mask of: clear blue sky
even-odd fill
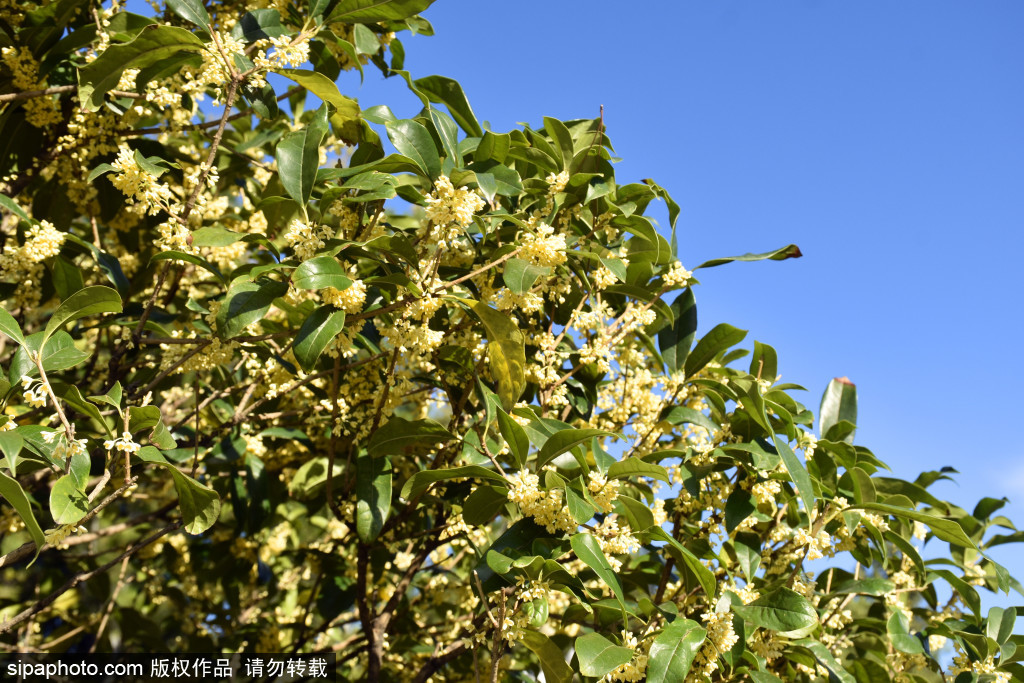
[[[747,346],[756,338],[777,347],[783,379],[809,387],[804,402],[815,411],[828,379],[845,374],[857,384],[860,398],[857,442],[871,448],[903,478],[948,464],[959,470],[958,485],[939,483],[932,490],[970,510],[982,495],[1011,497],[1008,514],[1024,524],[1024,448],[1013,424],[1024,424],[1016,391],[1022,324],[1022,257],[1024,247],[1024,2],[1005,0],[971,3],[949,0],[830,2],[813,0],[656,2],[558,1],[481,2],[440,0],[424,13],[438,34],[430,38],[402,36],[413,76],[443,74],[461,81],[478,117],[502,132],[522,121],[538,126],[545,114],[565,119],[594,117],[603,103],[606,125],[621,162],[616,169],[620,183],[653,177],[681,203],[679,258],[690,268],[706,259],[798,243],[805,256],[797,260],[726,266],[698,273],[703,283],[696,291],[702,332],[722,321],[750,330]],[[342,91],[358,97],[362,107],[388,103],[399,116],[413,116],[420,106],[399,81],[369,70],[362,89],[355,74],[341,77]],[[1024,579],[1024,552],[1004,545],[993,555]]]

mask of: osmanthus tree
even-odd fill
[[[714,681],[1024,681],[1024,637],[1014,634],[1015,610],[982,610],[978,591],[1021,588],[986,550],[1024,537],[987,497],[969,512],[928,493],[948,469],[901,481],[864,446],[854,445],[855,389],[845,378],[829,384],[817,420],[777,378],[777,355],[768,344],[738,350],[747,333],[722,323],[696,339],[695,277],[675,257],[677,205],[655,182],[618,184],[602,119],[543,120],[542,125],[499,133],[480,124],[456,81],[404,72],[400,32],[430,33],[425,0],[327,0],[258,2],[169,0],[147,16],[80,0],[3,4],[1,92],[0,416],[0,648],[13,651],[336,652],[342,680]],[[398,119],[386,105],[365,109],[344,93],[370,65],[406,81],[423,108],[413,119]],[[643,214],[653,201],[666,201],[673,235],[667,240]],[[714,260],[694,267],[801,256],[793,245],[769,253]]]

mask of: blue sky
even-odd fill
[[[764,251],[795,242],[806,256],[797,260],[724,266],[699,273],[702,284],[696,291],[702,332],[727,321],[778,350],[783,379],[809,388],[802,401],[815,411],[828,379],[845,374],[859,386],[859,443],[871,448],[903,478],[948,464],[961,471],[956,485],[940,481],[932,490],[970,510],[981,496],[1011,497],[1008,514],[1024,524],[1024,446],[1014,435],[1022,411],[1015,397],[1017,345],[1023,337],[1020,258],[1024,251],[1024,40],[1024,4],[1002,0],[966,4],[950,0],[838,3],[813,0],[652,2],[629,4],[590,0],[491,2],[440,0],[423,14],[437,29],[434,38],[402,36],[413,77],[440,74],[460,80],[479,118],[501,132],[526,121],[538,127],[545,114],[565,119],[595,117],[603,103],[608,132],[622,161],[616,168],[620,183],[651,177],[668,189],[683,208],[679,221],[680,259],[689,267],[715,256]],[[361,88],[356,74],[343,75],[339,85],[365,107],[387,103],[400,116],[414,116],[420,106],[399,81],[369,70]],[[993,554],[1024,579],[1024,552],[1005,545]]]

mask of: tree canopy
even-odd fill
[[[431,33],[427,0],[165,1],[147,16],[79,0],[55,0],[0,8],[0,302],[0,649],[21,651],[336,652],[342,680],[678,681],[1024,681],[1024,637],[1015,634],[1015,609],[982,610],[979,590],[1021,592],[1021,585],[986,551],[1024,537],[999,510],[1006,501],[987,497],[969,511],[928,492],[950,468],[899,479],[855,437],[856,386],[844,377],[830,382],[815,417],[798,398],[801,386],[780,383],[776,350],[723,322],[697,338],[698,271],[737,262],[800,258],[797,245],[683,266],[685,235],[675,231],[680,208],[657,182],[617,183],[611,141],[601,116],[496,131],[477,119],[466,93],[450,78],[406,71],[401,35]],[[385,104],[366,108],[337,86],[342,73],[371,69],[405,81],[423,109],[401,120]],[[796,305],[765,276],[764,292],[782,316]],[[657,201],[667,204],[669,225],[660,230],[646,213]]]

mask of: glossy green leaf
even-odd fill
[[[221,507],[221,501],[217,492],[179,471],[173,464],[156,462],[154,464],[166,467],[171,473],[179,500],[179,504],[185,529],[189,534],[197,535],[203,533],[215,524],[219,518]]]
[[[808,514],[816,508],[816,499],[813,484],[809,474],[805,466],[795,454],[784,438],[777,435],[773,435],[775,446],[785,468],[794,484]]]
[[[558,431],[549,437],[537,455],[537,468],[539,469],[556,457],[573,449],[577,446],[585,443],[596,437],[607,437],[624,438],[620,435],[600,429],[578,429],[572,428]]]
[[[60,477],[54,484],[50,494],[49,508],[55,524],[62,525],[76,524],[89,512],[89,505],[87,497],[77,484],[75,477],[69,474]]]
[[[632,476],[638,476],[656,479],[667,483],[671,483],[667,470],[662,466],[652,463],[647,462],[636,457],[632,457],[617,461],[610,465],[607,472],[608,479],[623,479]]]
[[[329,119],[338,131],[347,124],[358,121],[360,114],[359,106],[357,101],[341,94],[335,82],[318,72],[299,69],[278,69],[274,71],[304,87],[323,101],[329,103],[334,110]]]
[[[834,425],[844,420],[856,425],[857,415],[857,405],[856,386],[845,377],[831,380],[823,393],[819,414],[819,433],[823,438]],[[848,443],[853,443],[853,432],[842,439]]]
[[[481,128],[462,88],[458,82],[450,78],[434,75],[418,79],[413,82],[417,89],[433,103],[444,104],[455,121],[470,137],[481,137],[486,135]]]
[[[953,544],[968,548],[976,548],[975,544],[967,535],[962,527],[954,519],[939,517],[907,508],[881,503],[865,503],[850,507],[875,511],[902,517],[920,522],[928,526],[936,537]]]
[[[435,420],[425,419],[412,421],[399,417],[392,417],[372,434],[368,442],[367,449],[371,456],[398,455],[415,450],[420,452],[431,451],[438,444],[446,443],[456,437]]]
[[[0,330],[19,345],[24,343],[24,337],[19,324],[5,309],[0,308]]]
[[[433,140],[428,130],[422,124],[410,119],[405,119],[385,124],[389,139],[399,153],[412,160],[425,175],[432,180],[436,179],[441,173],[441,160]]]
[[[432,4],[435,0],[341,0],[326,19],[325,23],[335,22],[352,24],[359,23],[363,24],[388,21],[396,21],[409,18],[423,11]]]
[[[725,323],[717,325],[700,339],[685,360],[685,374],[688,379],[693,376],[702,369],[720,353],[738,344],[745,338],[747,331],[739,329]]]
[[[543,266],[537,266],[518,258],[508,259],[504,265],[503,279],[506,287],[515,294],[525,294],[531,289],[539,277],[550,274],[552,268]]]
[[[317,361],[324,350],[339,333],[344,329],[345,311],[326,304],[318,308],[305,320],[296,335],[293,350],[296,359],[304,371],[308,373],[312,372]]]
[[[180,17],[210,32],[210,17],[201,0],[167,0],[167,6],[176,14]]]
[[[544,634],[531,630],[525,630],[522,635],[520,642],[534,653],[540,662],[545,681],[549,683],[571,683],[574,673],[566,662],[563,651],[549,638]]]
[[[650,648],[647,675],[647,683],[675,683],[685,679],[697,654],[702,648],[706,635],[706,630],[697,623],[688,619],[677,619],[667,625],[655,639]]]
[[[319,156],[320,146],[327,132],[327,104],[322,104],[305,127],[284,136],[275,148],[280,181],[290,197],[304,207],[310,198],[319,165]]]
[[[713,267],[736,261],[784,260],[791,258],[798,258],[802,256],[800,249],[794,243],[773,251],[757,254],[749,253],[733,257],[724,257],[710,260],[703,263],[693,269],[694,271],[700,268],[706,268]]]
[[[523,427],[506,412],[499,408],[497,412],[497,419],[499,431],[507,444],[518,466],[522,467],[526,462],[529,450],[529,439]]]
[[[216,266],[206,259],[198,255],[174,250],[163,251],[153,255],[150,260],[151,262],[162,261],[181,261],[193,264],[201,267],[211,273],[221,281],[226,283],[224,276]]]
[[[352,282],[339,262],[332,256],[320,256],[303,262],[292,274],[292,283],[300,289],[313,290],[330,287],[340,290],[348,288]]]
[[[12,475],[16,475],[17,465],[19,461],[19,455],[24,445],[24,440],[21,435],[14,431],[9,430],[5,431],[0,431],[0,452],[5,456],[6,464]]]
[[[507,488],[489,485],[484,485],[476,488],[464,501],[462,513],[463,519],[468,525],[477,525],[486,524],[503,511],[507,502]]]
[[[764,594],[754,601],[745,605],[734,605],[733,611],[747,621],[756,626],[779,632],[795,631],[813,626],[818,623],[817,612],[807,599],[789,588],[781,587],[769,593]]]
[[[829,680],[835,680],[841,683],[856,683],[854,676],[847,672],[842,665],[829,650],[819,641],[808,638],[795,641],[795,644],[805,647],[811,651],[820,664],[824,666],[830,673]]]
[[[674,318],[670,325],[662,328],[658,333],[658,343],[661,354],[669,373],[675,373],[685,368],[685,364],[695,338],[697,327],[697,309],[692,288],[688,287],[675,299],[671,306]]]
[[[262,319],[275,300],[287,293],[288,287],[286,283],[273,280],[264,280],[255,282],[243,282],[232,287],[229,292],[217,315],[217,325],[222,336],[228,338],[238,335],[249,325]]]
[[[54,257],[51,270],[53,279],[54,286],[62,300],[66,299],[76,292],[84,288],[84,281],[81,270],[61,255]]]
[[[89,354],[79,350],[75,346],[74,341],[68,333],[60,330],[47,340],[41,354],[42,365],[47,373],[57,372],[75,367],[89,358]],[[24,374],[33,377],[38,376],[38,370],[35,363],[29,359],[28,351],[37,352],[44,333],[40,331],[33,334],[26,338],[24,344],[14,355],[11,362],[9,378],[12,384],[17,383]]]
[[[675,548],[681,555],[686,566],[697,579],[709,600],[716,594],[717,582],[714,575],[700,560],[696,555],[661,527],[653,527],[646,532],[651,538],[667,542]]]
[[[428,488],[433,483],[444,480],[474,478],[506,484],[505,477],[494,470],[477,465],[468,465],[466,466],[437,470],[426,470],[415,473],[406,481],[402,488],[401,497],[407,501],[415,498]]]
[[[901,610],[893,610],[893,612],[886,623],[886,629],[889,641],[895,649],[908,654],[924,654],[924,649],[920,640],[912,635],[909,631],[906,617]]]
[[[147,67],[163,59],[174,56],[183,51],[198,52],[206,49],[204,42],[194,34],[182,28],[153,24],[144,29],[128,43],[111,45],[96,59],[79,70],[79,99],[83,106],[93,112],[103,104],[103,96],[110,90],[115,89],[125,69]]]
[[[0,471],[0,493],[15,510],[21,518],[35,543],[37,551],[42,548],[45,543],[45,536],[39,524],[34,515],[30,501],[19,483],[13,478]]]
[[[280,12],[275,9],[255,9],[244,13],[231,31],[232,36],[247,43],[288,35],[289,31],[281,24]]]
[[[612,569],[597,540],[587,532],[574,534],[570,540],[570,544],[577,557],[593,570],[604,583],[610,587],[622,610],[625,611],[625,594],[616,572]]]
[[[484,325],[488,340],[488,356],[490,371],[497,384],[497,393],[505,410],[510,411],[526,388],[525,367],[526,363],[525,350],[525,339],[522,333],[505,314],[492,309],[482,302],[478,302],[473,305],[472,310]]]
[[[84,317],[105,313],[120,313],[122,309],[121,298],[115,290],[104,286],[90,286],[78,291],[64,301],[60,305],[50,318],[46,326],[43,337],[44,341],[64,325]]]
[[[361,542],[370,543],[378,537],[389,515],[392,495],[392,468],[388,457],[375,457],[368,455],[359,455],[356,464],[356,494],[357,498],[356,515],[356,529]]]
[[[616,645],[599,633],[590,633],[577,638],[575,642],[575,650],[579,661],[580,671],[584,676],[602,677],[619,667],[629,662],[633,656],[633,650],[627,647]]]

